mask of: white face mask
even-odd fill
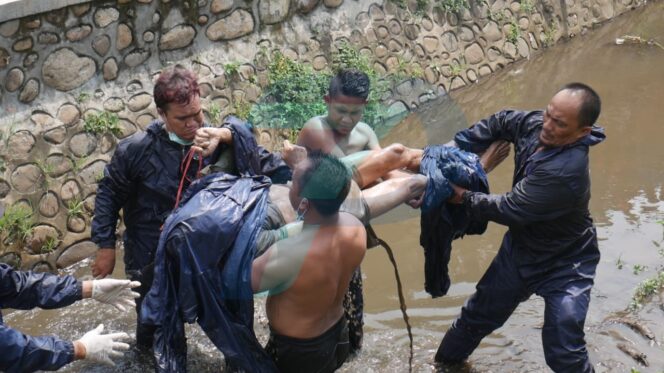
[[[192,145],[193,143],[193,141],[188,141],[181,138],[176,134],[173,132],[168,132],[169,140],[170,140],[181,145]]]
[[[297,209],[297,212],[296,221],[302,221],[304,220],[304,216],[307,212],[308,211],[308,207],[305,209],[303,209],[303,203],[308,200],[305,198],[306,199],[302,199]]]

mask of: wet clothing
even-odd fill
[[[542,333],[546,361],[555,372],[592,372],[592,367],[588,360],[583,329],[596,267],[600,258],[596,232],[588,208],[590,197],[590,181],[588,159],[589,147],[603,141],[605,136],[601,127],[593,127],[591,133],[573,144],[537,151],[543,123],[542,112],[502,111],[457,134],[455,140],[461,149],[476,152],[484,151],[494,140],[505,139],[515,144],[515,170],[512,191],[503,195],[491,195],[473,192],[465,193],[463,205],[471,218],[494,221],[509,227],[498,254],[485,274],[477,285],[477,290],[462,309],[461,315],[453,324],[440,345],[436,358],[438,362],[454,362],[468,358],[481,339],[503,324],[519,303],[534,293],[543,297],[545,302],[545,323]]]
[[[476,286],[476,290],[463,307],[461,317],[456,320],[445,335],[434,359],[439,362],[456,362],[464,360],[471,354],[485,336],[502,326],[520,303],[527,300],[533,293],[545,299],[544,324],[542,330],[542,338],[546,363],[556,372],[592,372],[592,367],[587,357],[583,328],[589,304],[591,290],[597,262],[583,262],[579,267],[569,266],[557,272],[550,280],[529,284],[518,274],[518,269],[515,263],[515,254],[510,235],[506,235],[499,251],[492,263]]]
[[[353,273],[348,290],[343,300],[344,314],[348,324],[348,329],[350,353],[355,354],[361,350],[363,338],[363,327],[364,323],[363,318],[363,308],[364,304],[363,299],[363,283],[361,269],[359,266]]]
[[[0,263],[0,308],[10,308],[28,310],[37,307],[48,309],[64,307],[82,299],[82,283],[71,276],[56,276],[51,274],[15,271],[8,265]],[[74,350],[73,343],[54,336],[32,337],[5,326],[0,313],[0,371],[7,372],[30,372],[38,370],[56,370],[74,360]]]
[[[115,232],[120,210],[123,209],[123,217],[126,228],[123,236],[125,269],[128,277],[143,284],[138,290],[141,297],[135,301],[139,313],[141,304],[152,282],[153,261],[162,226],[174,207],[179,185],[185,168],[183,163],[190,147],[171,141],[162,121],[157,119],[143,132],[138,133],[120,142],[109,164],[105,167],[104,176],[99,184],[95,201],[95,210],[91,228],[91,239],[101,248],[115,248],[116,236]],[[278,155],[271,154],[261,147],[255,147],[253,155],[249,158],[263,174],[271,177],[276,182],[286,182],[290,177],[291,172]],[[139,321],[137,328],[137,344],[142,347],[150,347],[152,343],[151,336],[151,328],[142,326]],[[252,134],[243,122],[233,117],[228,117],[224,124],[234,132],[241,131]],[[184,183],[183,192],[196,177],[198,165],[195,159],[187,171]],[[221,144],[210,158],[214,159],[229,146]],[[205,159],[202,166],[209,164],[209,159]]]
[[[277,334],[271,330],[270,337],[265,349],[272,358],[280,372],[285,373],[293,372],[302,373],[320,373],[333,372],[343,364],[349,355],[349,344],[347,323],[345,317],[341,317],[339,321],[318,337],[305,339],[290,337]]]
[[[159,372],[182,372],[186,370],[186,342],[183,322],[197,322],[216,347],[224,354],[226,361],[232,369],[241,369],[248,372],[273,372],[277,369],[256,338],[253,329],[253,294],[251,286],[251,272],[259,230],[266,214],[268,190],[271,183],[267,176],[256,176],[263,171],[254,136],[243,126],[231,126],[236,164],[240,177],[224,173],[211,174],[193,183],[185,195],[181,204],[166,221],[156,253],[154,281],[141,310],[141,323],[158,326],[155,336],[154,351]]]
[[[471,219],[467,214],[464,207],[446,203],[454,192],[450,182],[473,191],[488,193],[489,189],[486,175],[476,155],[457,148],[443,145],[425,147],[420,167],[420,172],[429,178],[421,210],[421,226],[420,243],[425,251],[425,289],[433,298],[445,295],[450,287],[450,279],[448,273],[448,268],[453,240],[462,237],[467,234],[481,234],[486,230],[487,224],[486,220]]]

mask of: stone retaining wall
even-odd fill
[[[152,97],[152,79],[164,65],[180,62],[194,69],[200,77],[204,107],[218,106],[223,117],[237,110],[240,104],[256,103],[267,84],[267,67],[271,53],[279,50],[287,57],[310,64],[315,70],[326,70],[339,43],[347,42],[372,59],[375,69],[384,74],[399,72],[418,77],[398,83],[384,100],[394,113],[416,107],[432,95],[465,86],[566,37],[578,34],[633,7],[641,0],[595,0],[471,1],[470,8],[456,14],[429,7],[417,14],[412,0],[404,10],[391,1],[325,0],[119,0],[77,4],[12,20],[0,24],[0,191],[0,201],[7,206],[18,202],[30,208],[37,224],[25,248],[0,244],[0,261],[20,262],[20,267],[51,270],[72,264],[94,253],[95,245],[89,241],[89,229],[96,185],[105,163],[109,161],[117,141],[145,128],[157,116]],[[96,135],[83,131],[83,118],[91,112],[115,112],[120,118],[120,135]],[[259,140],[269,145],[282,139],[274,131],[259,130]],[[225,67],[238,62],[238,74],[229,74]],[[44,248],[48,239],[57,240],[57,246]]]

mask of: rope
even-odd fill
[[[368,226],[367,229],[376,239],[379,245],[385,249],[389,259],[393,266],[395,274],[395,278],[397,283],[397,289],[401,311],[406,327],[409,339],[409,347],[410,351],[409,358],[409,373],[412,372],[413,352],[413,339],[412,330],[407,312],[407,308],[406,304],[399,272],[393,252],[390,246],[383,240],[377,237],[371,226]]]
[[[181,197],[182,191],[184,186],[185,180],[192,181],[187,176],[188,171],[192,161],[196,153],[193,149],[190,149],[181,163],[180,167],[180,171],[182,175],[179,185],[175,203],[173,209],[177,208],[179,204]],[[199,178],[201,173],[202,165],[202,158],[198,156],[198,167],[195,179],[196,178]]]

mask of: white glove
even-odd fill
[[[98,327],[86,333],[78,340],[85,348],[85,355],[84,359],[111,365],[116,365],[109,357],[119,357],[123,356],[123,351],[129,350],[129,346],[127,343],[119,342],[119,340],[127,340],[130,338],[128,334],[123,332],[119,333],[114,333],[102,335],[101,333],[105,327],[101,323]]]
[[[91,298],[103,303],[111,305],[121,311],[125,311],[129,307],[135,307],[135,299],[141,296],[136,292],[132,291],[131,289],[141,286],[141,283],[137,281],[109,279],[92,280],[92,291]]]

